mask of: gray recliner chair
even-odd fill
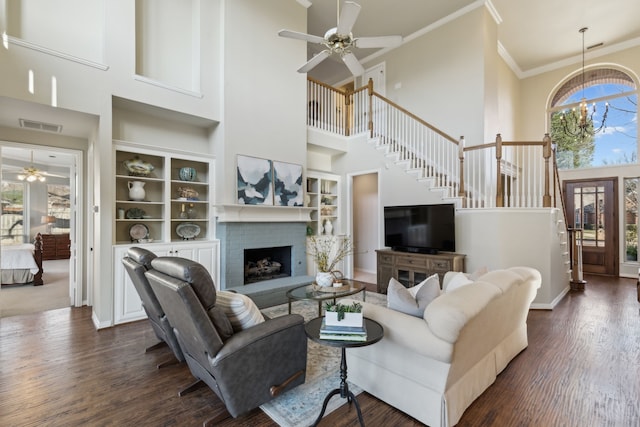
[[[214,283],[207,270],[199,263],[179,257],[158,257],[152,261],[152,268],[145,273],[153,290],[164,309],[182,349],[191,372],[196,379],[204,382],[218,395],[232,416],[236,417],[261,405],[281,393],[303,383],[305,379],[307,355],[307,340],[302,316],[295,314],[274,318],[237,332],[223,325],[228,320],[221,307],[216,306],[216,291]]]
[[[145,249],[138,247],[132,247],[128,249],[127,256],[121,260],[142,302],[142,305],[147,315],[155,334],[161,342],[146,349],[146,351],[150,351],[160,346],[165,344],[169,346],[178,362],[184,361],[184,356],[170,324],[144,273],[151,268],[151,261],[156,258],[155,254]],[[159,368],[176,362],[164,362],[158,365]]]

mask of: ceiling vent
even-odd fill
[[[51,124],[42,122],[24,119],[19,119],[20,127],[28,129],[57,133],[61,133],[62,129],[62,125]]]

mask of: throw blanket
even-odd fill
[[[1,249],[1,270],[22,269],[29,269],[32,274],[38,273],[39,268],[35,261],[33,254],[35,248],[33,244],[20,244],[16,245],[4,246]]]

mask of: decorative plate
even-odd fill
[[[131,208],[126,211],[126,218],[131,219],[138,219],[142,218],[146,215],[145,211],[139,208]]]
[[[138,223],[132,225],[129,230],[129,234],[133,242],[134,241],[139,241],[142,239],[147,239],[149,234],[149,230],[147,226],[144,224]]]
[[[200,228],[197,224],[189,223],[180,223],[176,228],[176,234],[180,237],[185,240],[193,239],[200,234]]]

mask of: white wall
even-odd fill
[[[7,15],[7,34],[16,37],[62,52],[97,62],[103,62],[104,48],[103,28],[105,19],[105,0],[58,0],[54,2],[47,0],[23,0],[19,1],[3,0],[0,4],[0,10],[4,8]],[[76,19],[79,15],[83,19]]]
[[[250,0],[225,1],[224,14],[224,40],[223,44],[224,84],[220,87],[224,92],[224,119],[220,128],[216,130],[216,155],[223,166],[218,176],[218,182],[225,185],[216,187],[222,203],[236,203],[236,154],[250,155],[262,158],[300,164],[306,167],[306,75],[295,72],[300,64],[306,62],[306,44],[297,40],[288,40],[278,36],[277,32],[283,28],[299,31],[306,31],[306,9],[291,0],[274,0],[267,2],[258,2]],[[217,144],[221,138],[224,144]]]
[[[414,177],[407,174],[405,170],[395,164],[372,146],[368,144],[366,135],[348,138],[348,152],[342,155],[334,157],[332,165],[332,171],[343,176],[374,170],[381,170],[379,193],[380,205],[385,206],[409,204],[421,204],[442,203],[441,193],[437,191],[430,191],[427,184],[418,182]],[[347,183],[343,181],[343,194],[347,194],[346,187]]]
[[[484,47],[488,12],[484,7],[480,7],[464,15],[363,65],[367,68],[383,61],[386,63],[386,89],[388,98],[455,138],[464,135],[468,145],[476,145],[484,142],[485,130],[484,108],[485,104],[485,72]],[[496,49],[495,42],[491,48]]]
[[[378,173],[367,173],[353,177],[352,195],[353,205],[353,226],[354,246],[356,250],[353,259],[355,269],[375,274],[377,270],[377,260],[375,250],[380,248],[378,231],[380,228],[378,222],[380,216],[375,213],[379,212],[378,193]]]
[[[461,209],[456,212],[456,252],[466,254],[465,271],[472,272],[486,266],[489,270],[522,265],[538,269],[542,275],[542,285],[537,294],[532,307],[536,308],[551,309],[569,289],[569,279],[562,255],[564,249],[557,228],[557,217],[562,214],[558,210],[540,209],[478,209]],[[531,230],[536,230],[535,236],[531,236]]]
[[[306,44],[277,37],[277,31],[284,27],[302,31],[306,30],[306,9],[291,0],[260,2],[245,0],[192,1],[179,6],[183,23],[193,13],[188,36],[177,41],[190,51],[190,64],[177,64],[158,74],[167,58],[158,50],[161,40],[153,38],[152,32],[136,26],[136,2],[128,0],[91,1],[74,8],[76,1],[55,2],[58,9],[49,25],[40,27],[37,23],[45,17],[37,12],[37,2],[20,9],[18,2],[11,2],[11,25],[15,24],[6,47],[0,45],[0,96],[46,105],[56,105],[60,111],[88,113],[96,118],[94,130],[85,139],[83,149],[95,161],[87,167],[86,217],[96,225],[88,240],[94,250],[85,252],[94,266],[94,275],[85,280],[94,290],[94,321],[99,327],[111,325],[113,317],[112,225],[114,212],[112,139],[116,138],[163,147],[176,148],[217,155],[216,203],[234,203],[236,154],[248,154],[270,159],[306,165],[306,77],[294,71],[306,58]],[[149,68],[141,67],[146,76],[136,75],[137,59],[160,61]],[[43,139],[36,132],[20,132],[20,141],[29,142]],[[92,27],[85,46],[76,40],[86,24]],[[48,37],[53,30],[73,35],[60,40]],[[30,69],[34,75],[34,90],[30,91],[26,83]],[[176,71],[189,73],[188,78],[177,77]],[[122,107],[123,101],[136,105],[133,109]],[[86,5],[91,10],[84,21],[83,9]],[[137,36],[144,36],[145,43],[136,44]],[[55,88],[58,94],[55,104],[52,95]],[[7,1],[0,1],[0,7],[7,8]]]

